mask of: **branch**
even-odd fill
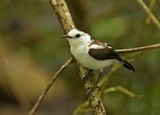
[[[96,87],[95,85],[95,81],[93,79],[95,78],[92,76],[90,76],[89,79],[84,79],[88,72],[89,71],[85,69],[85,68],[81,66],[77,63],[76,64],[78,68],[80,77],[83,82],[83,85],[88,95],[87,94],[89,102],[93,112],[96,115],[106,115],[106,114],[103,103],[102,104],[101,93],[99,89],[100,88],[94,88]],[[55,10],[61,25],[63,29],[64,30],[66,30],[63,32],[68,32],[73,28],[75,28],[75,26],[72,20],[72,18],[69,11],[67,6],[65,2],[65,0],[51,0],[51,3],[54,9]]]
[[[31,110],[28,114],[29,115],[33,115],[43,100],[49,90],[55,81],[58,77],[59,74],[68,66],[73,62],[73,58],[70,58],[69,60],[64,63],[66,64],[63,64],[59,70],[55,73],[51,80],[47,85],[45,89],[39,97],[38,99]]]
[[[120,54],[123,53],[135,53],[136,52],[149,50],[153,49],[160,48],[160,43],[152,45],[149,45],[135,48],[123,49],[116,49],[115,51]]]
[[[105,90],[107,85],[108,85],[109,79],[111,79],[112,76],[113,78],[113,74],[117,72],[120,68],[121,66],[122,68],[122,64],[114,64],[110,71],[106,74],[98,84],[99,87],[100,85],[103,92]],[[139,52],[135,53],[128,58],[130,59],[126,61],[130,62],[135,60],[132,60],[132,58],[140,54],[142,52]]]
[[[150,18],[155,25],[160,29],[160,21],[159,23],[158,19],[156,19],[156,18],[152,13],[145,3],[144,2],[143,0],[137,0],[137,1],[141,6]]]
[[[154,7],[156,4],[157,0],[150,0],[149,7],[150,11],[152,12],[154,8]],[[147,23],[149,24],[151,21],[150,16],[147,15],[146,20]]]
[[[131,98],[135,98],[136,96],[134,93],[127,89],[121,86],[117,86],[113,87],[110,87],[104,90],[104,93],[106,93],[118,91],[123,93],[131,97]]]
[[[64,0],[50,0],[51,4],[52,5],[55,12],[58,18],[62,28],[64,31],[64,33],[68,33],[71,29],[75,28],[75,26],[70,13],[66,3]]]

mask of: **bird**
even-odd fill
[[[99,70],[103,71],[104,68],[109,66],[113,64],[115,62],[121,63],[126,69],[131,70],[134,72],[135,72],[135,70],[133,66],[127,61],[120,57],[117,52],[115,52],[111,45],[108,44],[108,43],[100,41],[96,39],[93,39],[89,34],[84,32],[84,31],[79,30],[76,28],[72,28],[67,34],[62,36],[64,38],[68,40],[70,47],[71,54],[74,58],[79,63],[84,67],[90,70]]]

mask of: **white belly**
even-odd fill
[[[97,60],[89,55],[88,52],[88,48],[83,46],[78,46],[80,47],[73,47],[69,48],[71,49],[71,52],[75,59],[81,64],[85,67],[89,69],[98,70],[103,69],[103,68],[111,65],[114,60]]]

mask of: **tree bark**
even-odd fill
[[[78,67],[79,72],[81,80],[83,81],[83,85],[86,91],[88,98],[88,100],[92,109],[92,111],[94,114],[95,115],[106,115],[106,114],[103,102],[102,103],[101,93],[100,89],[97,87],[96,87],[94,78],[92,74],[89,74],[91,76],[87,77],[86,75],[88,75],[88,71],[88,70],[83,67],[76,62],[76,64]],[[56,13],[63,30],[65,34],[71,30],[71,29],[75,28],[75,26],[70,13],[66,3],[64,0],[51,0],[51,3]],[[88,77],[87,78],[87,79],[84,78]]]

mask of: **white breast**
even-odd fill
[[[72,45],[70,49],[72,54],[77,61],[85,67],[89,69],[97,70],[102,69],[107,66],[110,66],[112,64],[113,60],[109,59],[111,60],[98,60],[92,57],[88,54],[88,51],[89,49],[87,45],[85,46],[86,45],[81,45],[77,47],[72,47]]]

